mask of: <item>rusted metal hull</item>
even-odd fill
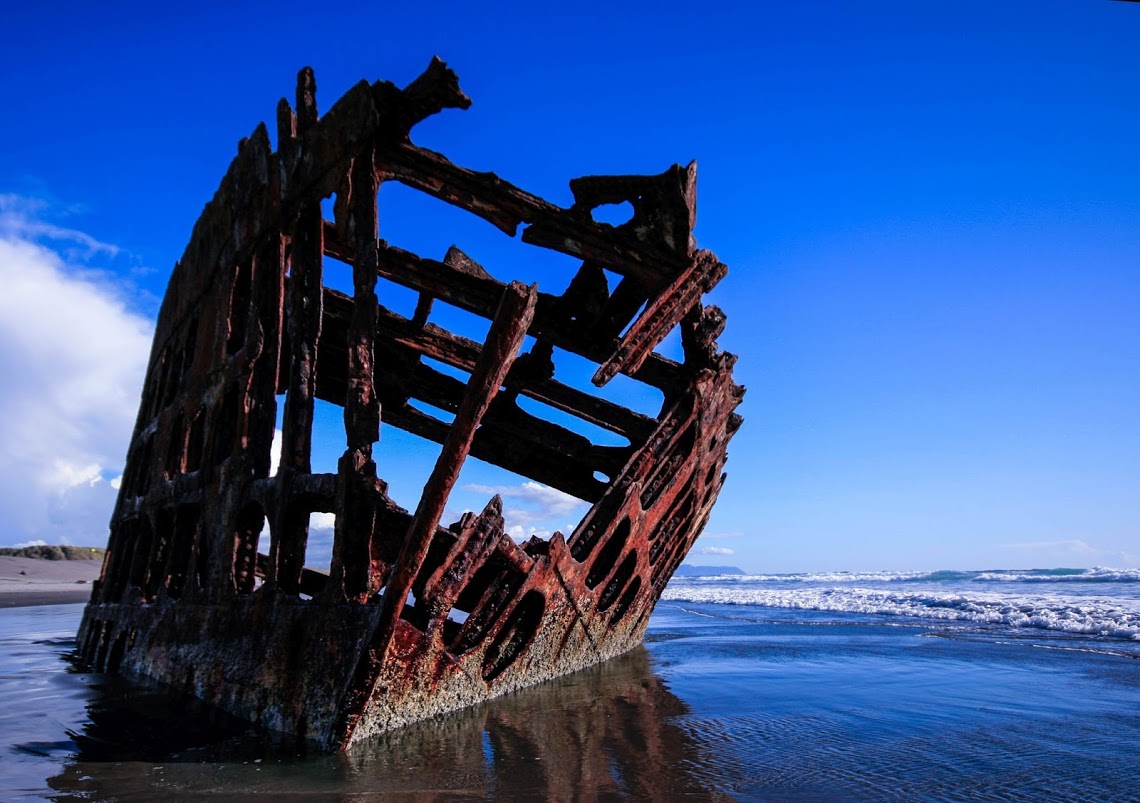
[[[564,210],[488,174],[472,172],[410,142],[414,123],[442,109],[469,105],[452,72],[437,60],[403,91],[386,82],[360,83],[318,119],[312,72],[300,74],[295,109],[279,104],[277,152],[262,125],[247,139],[197,225],[164,299],[103,569],[80,628],[81,657],[97,669],[142,674],[173,685],[262,726],[339,750],[373,734],[578,669],[624,652],[641,641],[652,607],[705,524],[725,478],[723,468],[743,389],[732,382],[733,357],[715,347],[725,317],[700,298],[727,273],[723,264],[693,244],[696,166],[672,168],[659,176],[587,177],[570,182],[576,204]],[[383,181],[397,181],[485,218],[509,235],[583,260],[561,296],[495,279],[454,245],[439,262],[392,247],[379,238],[377,192]],[[443,507],[469,454],[592,503],[574,533],[517,544],[504,531],[501,499],[442,528]],[[442,445],[414,514],[392,501],[372,455],[382,421]],[[559,380],[555,348],[596,362],[595,385],[624,374],[661,390],[665,400],[657,417],[637,413]],[[344,407],[345,448],[335,474],[312,473],[310,459],[315,399]],[[333,560],[328,576],[305,568],[309,516],[314,510],[336,514]],[[521,408],[520,396],[627,438],[629,446],[605,446]],[[483,344],[458,336],[431,321],[438,300],[492,321]],[[385,308],[379,281],[395,282],[420,294],[415,314],[408,319]],[[322,286],[327,258],[352,266],[352,297]],[[590,213],[601,204],[630,201],[634,218],[619,227],[596,222]],[[281,461],[273,475],[270,461],[279,394],[285,394]],[[678,364],[653,350],[679,326],[686,359]],[[421,411],[417,402],[452,412],[450,424]],[[424,361],[442,362],[468,376],[463,382]],[[320,202],[334,194],[334,220],[323,219]]]

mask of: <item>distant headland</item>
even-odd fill
[[[102,560],[105,552],[104,548],[74,546],[68,545],[41,545],[21,547],[0,547],[0,557],[13,557],[50,560]]]

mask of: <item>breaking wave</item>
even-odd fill
[[[908,617],[942,623],[954,622],[1019,629],[1028,628],[1140,642],[1140,569],[1076,569],[912,572],[826,573],[675,578],[664,591],[663,600],[710,604],[749,605],[773,608]]]
[[[1116,569],[1097,567],[1090,569],[1057,568],[1053,569],[955,571],[950,570],[895,572],[835,572],[745,575],[723,575],[695,579],[742,583],[785,582],[789,583],[900,582],[1019,582],[1116,583],[1140,583],[1140,569]]]

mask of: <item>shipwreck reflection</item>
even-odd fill
[[[203,712],[198,702],[108,680],[88,705],[90,720],[74,737],[78,753],[49,784],[61,795],[56,799],[143,799],[157,792],[221,794],[288,793],[337,799],[371,794],[429,800],[468,798],[575,800],[632,797],[636,799],[719,798],[717,790],[703,786],[694,770],[707,765],[707,758],[675,720],[688,709],[653,671],[648,652],[640,647],[623,656],[551,682],[373,738],[345,754],[319,755],[296,745],[273,742],[222,714]]]
[[[485,792],[504,799],[540,795],[553,800],[588,799],[599,793],[660,800],[704,791],[685,770],[696,760],[694,745],[672,719],[687,712],[686,704],[672,694],[653,672],[645,648],[638,648],[624,656],[555,681],[483,704],[455,715],[381,736],[344,757],[353,772],[367,778],[397,777],[413,768],[428,774],[455,773],[455,781],[484,776]]]

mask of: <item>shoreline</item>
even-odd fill
[[[99,576],[102,564],[101,560],[52,560],[6,556],[0,556],[0,608],[69,604],[89,601],[92,589],[92,584]]]
[[[42,591],[23,591],[15,592],[0,590],[0,609],[23,607],[45,606],[82,603],[89,602],[91,591],[89,586],[84,588]]]
[[[1132,662],[1093,651],[1040,649],[1040,639],[976,638],[930,626],[900,627],[885,618],[800,610],[782,619],[754,606],[662,603],[655,611],[643,647],[572,674],[379,735],[346,754],[305,753],[142,680],[73,671],[67,660],[82,613],[80,605],[0,610],[0,731],[0,798],[54,799],[269,798],[372,799],[516,799],[779,800],[783,801],[1001,799],[1044,801],[1133,800],[1135,785],[1132,757],[1140,750],[1140,691]]]

